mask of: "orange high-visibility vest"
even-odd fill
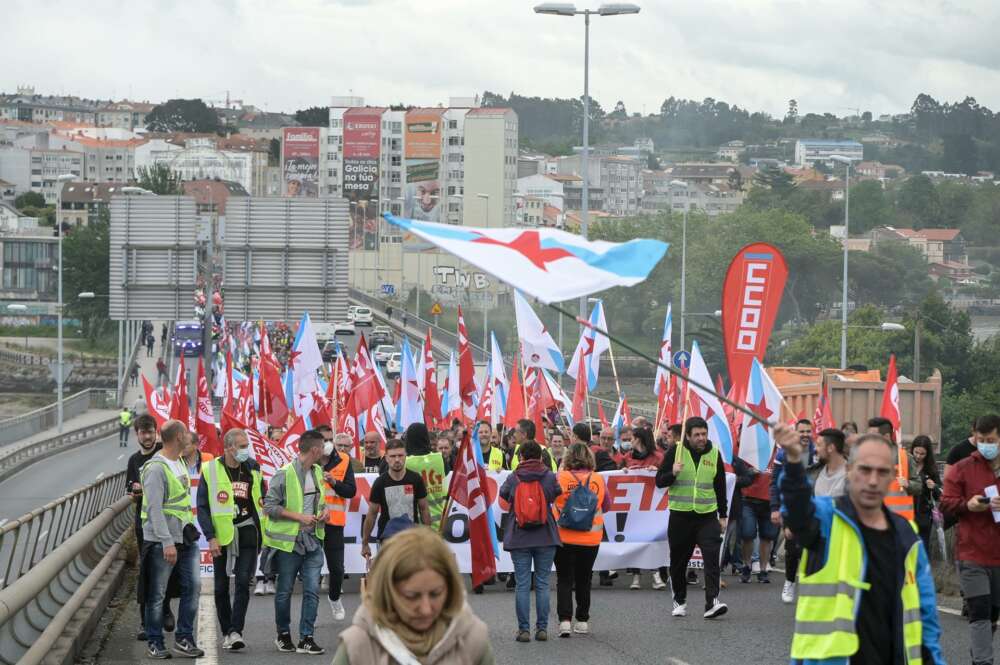
[[[562,490],[553,503],[552,510],[557,522],[559,518],[561,511],[573,490],[590,475],[589,487],[597,496],[597,507],[590,532],[559,528],[559,534],[563,543],[567,544],[596,547],[600,545],[604,532],[604,518],[601,506],[604,500],[606,490],[603,478],[597,472],[563,470],[558,473],[557,478]]]
[[[914,502],[913,497],[907,494],[904,487],[899,486],[898,478],[902,477],[905,481],[909,481],[908,455],[904,447],[898,446],[898,460],[896,477],[892,481],[889,487],[889,491],[884,500],[886,507],[892,512],[897,514],[907,520],[912,522],[915,518]]]
[[[325,482],[324,498],[328,511],[327,523],[334,526],[340,526],[342,527],[346,525],[346,516],[348,505],[348,500],[337,495],[334,490],[331,484]],[[350,459],[346,455],[340,454],[340,462],[329,472],[337,482],[343,481],[350,464]]]

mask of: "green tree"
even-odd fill
[[[87,225],[74,228],[65,238],[63,244],[63,266],[66,284],[72,285],[73,293],[90,291],[96,294],[105,295],[109,294],[110,225],[108,208],[102,208],[97,220]],[[100,336],[108,322],[108,298],[81,299],[69,297],[66,306],[67,313],[83,322],[85,334],[92,342]]]
[[[296,121],[301,125],[307,127],[329,127],[329,109],[326,107],[315,106],[296,111],[294,115]]]
[[[974,176],[978,171],[978,163],[977,146],[971,134],[961,134],[948,134],[943,137],[943,151],[942,166],[945,171],[951,173],[960,173]]]
[[[44,196],[40,193],[30,191],[18,195],[14,200],[14,205],[17,210],[22,211],[26,208],[43,208],[47,206]]]
[[[174,195],[182,193],[181,179],[178,173],[173,172],[164,163],[156,163],[149,167],[139,167],[138,172],[138,185],[158,195]]]
[[[873,180],[866,180],[858,183],[850,188],[850,229],[852,233],[857,234],[865,233],[878,226],[890,225],[893,221],[893,212],[891,203],[886,197],[880,182]]]
[[[158,132],[177,132],[216,133],[223,130],[218,114],[200,99],[172,99],[153,108],[146,118],[147,130]]]
[[[941,216],[941,208],[936,188],[930,178],[922,174],[909,177],[898,189],[896,199],[896,208],[915,230],[929,227],[938,227]]]

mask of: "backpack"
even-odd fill
[[[520,481],[517,485],[515,490],[513,506],[517,527],[524,529],[534,529],[544,526],[547,522],[548,513],[546,500],[540,480],[530,480],[528,481]]]
[[[587,532],[591,530],[598,505],[597,494],[590,489],[589,485],[591,474],[587,475],[585,482],[580,482],[577,478],[578,484],[569,495],[562,509],[558,523],[560,527],[570,530]]]

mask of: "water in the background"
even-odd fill
[[[971,316],[971,322],[972,334],[977,341],[982,341],[994,335],[1000,333],[1000,316]]]

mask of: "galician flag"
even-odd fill
[[[399,218],[387,213],[383,216],[389,222],[459,257],[501,280],[547,303],[569,300],[617,286],[632,286],[644,280],[666,252],[668,245],[658,240],[638,239],[623,243],[587,240],[579,236],[557,229],[487,228],[458,227],[450,225]]]
[[[732,434],[722,404],[714,393],[702,390],[696,387],[693,382],[689,384],[692,404],[696,401],[695,396],[700,403],[700,410],[697,414],[704,418],[707,422],[709,427],[709,439],[717,446],[725,462],[731,464],[733,455],[733,443]],[[692,380],[710,387],[713,383],[697,342],[693,341],[692,345],[689,375]]]
[[[764,421],[752,419],[749,415],[742,414],[742,428],[740,436],[739,457],[756,469],[764,471],[769,465],[774,447],[774,436],[770,424],[780,412],[782,398],[779,390],[756,358],[753,359],[745,394],[747,408],[760,417]]]
[[[414,362],[408,338],[404,337],[402,345],[400,378],[399,379],[400,393],[396,408],[397,431],[401,432],[414,422],[424,422],[423,413],[423,406],[420,400],[420,394]]]
[[[610,340],[604,335],[596,332],[595,328],[585,327],[584,328],[567,372],[572,378],[576,378],[580,360],[583,359],[587,375],[588,390],[592,391],[596,388],[598,381],[600,361],[600,356],[610,348]],[[591,311],[589,322],[600,330],[608,331],[602,300],[598,300]]]
[[[460,386],[459,371],[457,364],[454,350],[452,350],[450,355],[447,380],[447,406],[445,411],[445,415],[449,420],[449,427],[451,418],[457,418],[462,419],[463,415],[463,403]]]
[[[660,363],[670,366],[672,365],[672,305],[668,303],[659,352],[658,359]],[[657,366],[654,382],[654,394],[659,396],[662,390],[668,386],[670,376],[669,372],[661,367]]]
[[[491,348],[490,367],[491,393],[493,400],[494,425],[502,420],[501,416],[505,413],[509,388],[509,382],[507,378],[502,354],[495,335],[491,330]]]
[[[523,362],[526,367],[539,367],[562,373],[564,369],[564,359],[562,354],[551,335],[525,299],[519,292],[515,290],[514,297],[518,336],[521,345]]]

